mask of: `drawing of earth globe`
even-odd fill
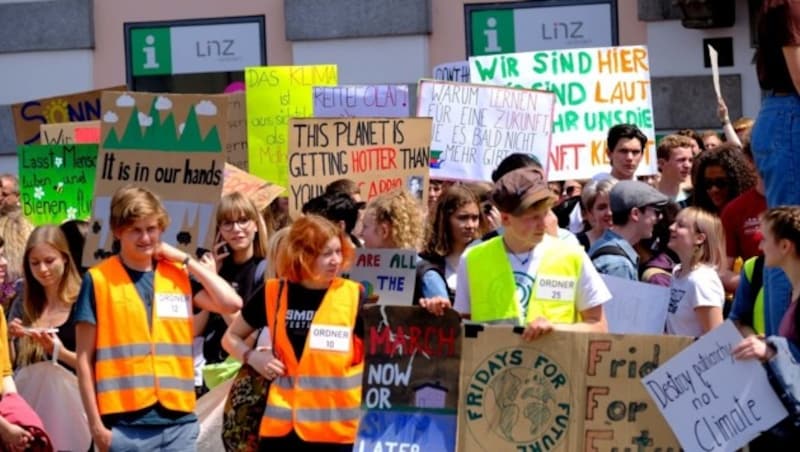
[[[493,378],[488,389],[493,393],[496,411],[492,429],[496,434],[509,441],[520,443],[534,442],[547,429],[554,415],[556,403],[555,396],[551,386],[545,381],[545,377],[530,369],[522,368],[507,368]]]

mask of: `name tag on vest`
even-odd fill
[[[328,325],[312,325],[310,329],[310,340],[309,345],[310,349],[343,352],[349,352],[350,348],[352,331],[347,327]]]
[[[575,287],[576,283],[573,279],[569,278],[542,275],[538,275],[536,282],[535,294],[537,299],[558,301],[567,300],[573,300],[575,297]]]
[[[175,318],[186,319],[190,317],[189,301],[189,297],[183,294],[155,294],[156,313],[159,318]]]

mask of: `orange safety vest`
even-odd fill
[[[260,427],[260,437],[279,437],[287,435],[293,430],[303,441],[345,444],[354,443],[360,416],[361,388],[363,367],[362,342],[352,334],[359,308],[360,287],[357,283],[337,277],[330,285],[311,323],[301,359],[297,361],[295,353],[286,331],[287,297],[288,288],[284,288],[281,299],[277,301],[280,281],[272,279],[267,282],[265,300],[268,326],[274,335],[273,352],[286,366],[286,374],[276,378],[270,386],[265,410]]]
[[[183,412],[193,412],[195,405],[192,342],[192,310],[190,282],[184,268],[159,260],[154,273],[154,297],[152,309],[152,326],[148,326],[147,313],[144,304],[119,257],[115,256],[105,260],[89,270],[93,281],[96,304],[96,319],[95,390],[100,415],[137,411],[151,406],[158,402],[167,409]]]

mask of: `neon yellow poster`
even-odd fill
[[[313,117],[313,86],[336,86],[338,82],[337,65],[314,65],[312,66],[279,66],[251,67],[246,69],[245,76],[247,89],[246,96],[249,173],[285,188],[289,187],[287,156],[288,146],[289,118],[304,118]]]

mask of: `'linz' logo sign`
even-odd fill
[[[584,25],[583,21],[572,21],[568,22],[553,22],[552,27],[548,27],[548,24],[541,24],[542,38],[544,40],[575,39],[583,39],[586,37],[580,32]]]
[[[234,57],[237,55],[231,49],[236,41],[233,39],[224,39],[220,40],[207,40],[204,45],[201,41],[196,41],[196,57],[225,57],[223,56]]]

